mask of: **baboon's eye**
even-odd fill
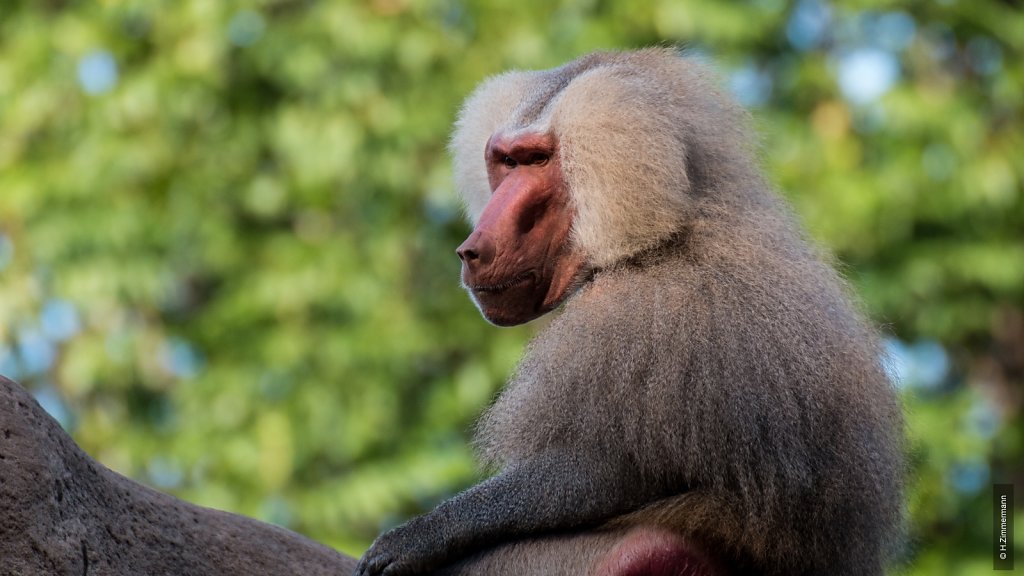
[[[515,159],[508,155],[504,155],[501,160],[505,167],[511,169],[515,169],[518,164]]]
[[[549,155],[545,153],[541,152],[536,152],[529,155],[525,164],[539,166],[546,164],[549,159]]]

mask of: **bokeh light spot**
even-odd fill
[[[786,37],[795,48],[805,51],[818,47],[824,42],[831,22],[832,10],[827,3],[816,0],[803,0],[798,3],[790,16],[786,26]]]
[[[900,74],[899,64],[893,54],[887,51],[875,48],[859,48],[839,57],[837,74],[840,89],[847,100],[855,104],[867,104],[889,91],[898,79]]]
[[[44,334],[49,338],[55,341],[62,342],[74,336],[80,329],[79,317],[76,308],[69,302],[55,299],[47,302],[44,306],[40,316],[41,326]]]
[[[243,47],[252,45],[262,37],[266,27],[264,18],[259,14],[250,10],[243,10],[234,15],[228,26],[228,37],[231,43],[237,46]]]
[[[161,356],[163,366],[170,373],[178,378],[189,379],[195,376],[199,371],[202,365],[202,359],[192,346],[183,340],[179,339],[171,339],[165,346]]]
[[[999,72],[1002,68],[1003,57],[1001,47],[993,39],[983,36],[972,38],[967,44],[966,51],[971,68],[977,73],[983,75],[993,75]]]
[[[753,65],[747,65],[732,74],[729,81],[730,88],[737,101],[748,107],[755,107],[763,105],[771,96],[773,85],[773,81],[770,74]]]
[[[56,350],[53,344],[40,332],[34,329],[20,331],[18,342],[18,352],[22,362],[22,368],[26,374],[37,374],[45,372],[50,369],[56,357]]]
[[[85,92],[91,94],[100,94],[108,91],[114,87],[118,80],[118,68],[114,57],[108,52],[104,50],[96,50],[85,55],[78,62],[77,73],[79,82]]]
[[[901,51],[907,48],[914,39],[916,31],[916,24],[913,18],[906,13],[901,11],[883,13],[875,16],[868,21],[865,27],[865,35],[883,49],[890,51]]]

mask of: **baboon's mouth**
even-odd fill
[[[479,293],[490,294],[499,293],[518,286],[531,280],[534,276],[532,272],[524,272],[504,282],[493,284],[472,284],[466,283],[465,286],[475,293]]]

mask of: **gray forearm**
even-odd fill
[[[472,550],[514,537],[531,536],[596,524],[615,515],[635,508],[644,498],[644,490],[638,490],[639,482],[624,471],[584,464],[563,458],[546,458],[542,457],[510,467],[498,475],[444,502],[421,520],[437,527],[447,541],[444,545],[463,550]],[[606,476],[598,479],[593,476],[594,469],[608,469]]]
[[[363,558],[357,571],[360,576],[382,574],[393,576],[429,572],[501,543],[591,525],[636,507],[645,500],[646,492],[636,480],[622,471],[626,468],[610,466],[607,462],[583,462],[565,454],[574,454],[564,449],[558,452],[562,457],[542,455],[509,467],[501,473],[443,503],[426,515],[419,517],[380,536]]]

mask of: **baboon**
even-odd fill
[[[356,574],[393,576],[432,572],[503,543],[648,525],[682,536],[711,559],[702,573],[759,574],[881,574],[901,524],[902,418],[895,392],[885,376],[876,334],[852,305],[844,283],[809,242],[759,170],[743,112],[721,93],[704,67],[668,48],[592,54],[553,70],[506,73],[484,82],[463,106],[451,143],[456,181],[475,229],[457,252],[462,261],[462,283],[487,319],[498,325],[520,324],[561,306],[562,310],[530,344],[513,377],[478,425],[476,444],[494,476],[379,537],[362,559]]]

